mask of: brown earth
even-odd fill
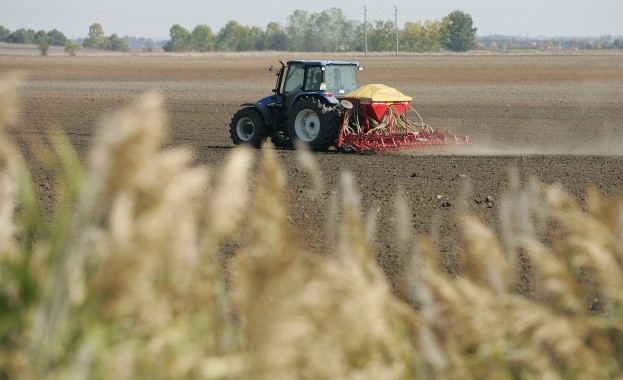
[[[354,174],[361,197],[363,211],[376,210],[379,262],[391,276],[400,271],[399,249],[394,232],[395,197],[400,191],[406,196],[415,233],[433,236],[453,272],[463,246],[454,213],[464,198],[471,213],[481,216],[486,223],[496,229],[499,224],[501,198],[508,188],[509,170],[516,169],[523,187],[534,177],[545,183],[560,183],[583,203],[592,184],[605,196],[618,195],[623,187],[623,120],[623,55],[580,52],[554,52],[524,55],[513,54],[423,55],[317,55],[291,53],[241,54],[195,54],[185,55],[147,54],[120,55],[88,54],[72,57],[57,54],[49,57],[24,54],[3,54],[0,48],[0,75],[15,70],[25,71],[27,79],[22,91],[22,119],[10,133],[24,150],[46,208],[52,209],[53,189],[48,175],[36,161],[29,146],[56,125],[66,132],[82,157],[86,157],[100,118],[105,114],[128,104],[145,91],[156,90],[163,94],[170,121],[171,144],[190,146],[195,150],[198,163],[218,169],[232,147],[227,124],[242,102],[250,102],[270,94],[276,78],[266,69],[282,60],[303,58],[359,60],[365,68],[360,77],[361,84],[383,83],[413,97],[415,107],[429,125],[470,136],[474,146],[457,152],[427,150],[401,154],[348,155],[335,152],[313,153],[323,174],[325,190],[320,198],[310,196],[311,178],[297,166],[296,152],[291,150],[277,151],[288,174],[287,194],[290,204],[292,225],[300,231],[298,238],[313,251],[331,251],[334,234],[326,227],[333,192],[340,193],[340,173],[346,171]]]

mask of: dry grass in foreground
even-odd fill
[[[461,276],[449,277],[434,246],[424,237],[412,240],[403,200],[397,198],[397,238],[402,242],[409,264],[397,293],[393,293],[368,244],[370,228],[362,223],[353,177],[344,174],[338,248],[326,255],[310,255],[290,242],[284,193],[285,178],[272,149],[263,149],[256,189],[252,195],[247,190],[252,151],[235,149],[214,184],[209,179],[210,170],[192,165],[192,153],[185,149],[163,150],[166,121],[158,94],[145,94],[133,108],[118,111],[103,122],[86,170],[62,134],[50,134],[37,150],[56,180],[57,205],[53,216],[43,215],[25,165],[2,130],[15,120],[17,79],[0,80],[0,355],[0,378],[209,378],[242,379],[344,378],[361,379],[462,378],[514,379],[519,378],[620,378],[623,373],[623,214],[618,202],[592,197],[585,213],[564,190],[534,183],[526,190],[512,184],[503,202],[501,240],[475,217],[460,215],[466,243]],[[223,258],[220,246],[235,235],[242,223],[251,230],[251,240],[232,259]],[[518,290],[524,279],[518,275],[520,265],[537,283],[536,290],[525,296]],[[317,181],[321,179],[309,154],[301,151],[301,162]],[[229,260],[230,276],[226,287],[222,261]],[[536,236],[547,236],[551,244],[542,244]]]

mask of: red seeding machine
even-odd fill
[[[338,140],[336,146],[341,149],[347,151],[352,150],[359,153],[370,152],[382,152],[433,146],[456,145],[469,145],[469,140],[467,136],[450,135],[449,131],[443,132],[433,129],[424,123],[418,113],[411,106],[411,97],[406,96],[391,87],[379,84],[372,84],[360,88],[346,95],[342,102],[346,109],[340,129]],[[418,116],[419,121],[415,122],[408,119],[409,109]]]
[[[302,143],[314,150],[325,150],[334,147],[344,152],[370,153],[453,145],[469,145],[469,137],[453,135],[433,129],[424,123],[418,113],[411,106],[412,98],[404,95],[393,88],[378,83],[359,87],[357,71],[362,69],[357,62],[337,61],[306,61],[294,60],[282,65],[277,74],[277,83],[272,95],[253,103],[246,103],[233,117],[230,124],[230,135],[235,144],[250,144],[258,149],[269,136],[275,147],[292,147],[295,142]],[[418,116],[418,121],[409,120],[409,110]]]

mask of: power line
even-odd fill
[[[398,47],[399,43],[398,34],[398,19],[397,15],[398,15],[397,7],[395,6],[394,5],[395,11],[395,26],[396,44],[396,55],[398,55]]]
[[[365,56],[367,56],[368,50],[368,43],[367,38],[368,40],[367,29],[367,9],[365,5],[364,6],[364,25],[365,43]]]

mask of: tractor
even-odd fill
[[[255,103],[245,103],[243,108],[234,115],[230,124],[231,137],[235,145],[246,143],[258,148],[269,136],[275,147],[291,147],[296,140],[306,144],[313,150],[326,150],[335,145],[344,108],[340,102],[346,94],[359,88],[357,70],[362,68],[357,62],[335,61],[316,61],[290,60],[286,65],[280,61],[282,67],[277,70],[277,82],[272,95],[261,99]]]
[[[268,137],[277,148],[286,148],[301,144],[307,145],[311,150],[322,151],[335,147],[344,152],[356,152],[363,153],[388,151],[423,146],[436,146],[452,144],[470,144],[467,136],[460,137],[433,129],[422,121],[415,123],[407,119],[412,99],[387,86],[376,84],[359,87],[357,72],[363,69],[358,62],[350,61],[290,60],[287,65],[280,61],[281,66],[277,71],[277,82],[272,94],[254,103],[244,103],[242,108],[231,118],[230,133],[234,145],[247,144],[259,149]]]

